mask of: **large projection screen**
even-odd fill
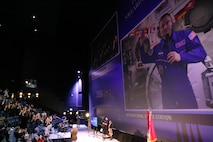
[[[147,132],[146,110],[151,108],[153,115],[153,120],[158,140],[163,142],[184,141],[211,141],[213,126],[213,89],[212,85],[213,67],[212,61],[213,55],[213,50],[212,48],[213,42],[212,38],[213,34],[212,25],[213,27],[213,14],[212,7],[213,3],[206,0],[158,0],[154,1],[144,0],[142,1],[138,0],[134,1],[129,0],[125,1],[119,1],[122,3],[118,9],[117,15],[112,17],[94,41],[92,45],[93,49],[92,60],[93,65],[90,71],[90,114],[95,117],[102,118],[106,116],[113,121],[113,126],[118,130],[130,134],[142,136],[146,136]],[[147,39],[146,44],[152,48],[160,42],[160,38],[158,33],[159,27],[159,19],[164,13],[169,13],[172,17],[175,31],[189,29],[193,30],[200,40],[207,54],[206,58],[203,62],[191,63],[187,65],[187,75],[189,79],[196,99],[197,105],[197,109],[179,108],[174,108],[168,109],[163,107],[162,94],[162,80],[159,71],[163,71],[157,68],[155,63],[144,63],[141,59],[141,55],[137,45],[143,33]],[[96,56],[105,55],[103,49],[109,53],[103,43],[112,37],[107,35],[108,31],[116,31],[118,39],[118,51],[111,56],[100,56],[101,60],[96,60]],[[116,28],[110,29],[112,23],[118,23]],[[192,102],[188,100],[189,105]]]

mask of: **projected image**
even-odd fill
[[[119,52],[118,47],[118,36],[117,29],[118,31],[117,24],[117,14],[115,13],[112,17],[107,24],[96,38],[92,43],[91,48],[92,46],[92,68],[95,69],[96,69],[101,66],[105,64],[111,60],[113,58],[118,55]]]
[[[98,127],[98,118],[96,117],[92,117],[90,121],[91,121],[92,128],[93,127]]]
[[[144,19],[131,31],[121,40],[123,74],[125,94],[125,105],[126,109],[145,109],[149,108],[154,109],[202,109],[213,108],[212,80],[212,55],[213,49],[211,49],[212,42],[209,38],[213,34],[212,30],[213,14],[211,9],[207,2],[194,1],[190,0],[186,1],[182,0],[177,1],[173,0],[163,2],[155,11],[151,12],[149,16]],[[210,12],[210,16],[204,16],[203,14],[207,13]],[[167,13],[169,15],[163,15]]]

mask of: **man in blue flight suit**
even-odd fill
[[[159,25],[159,35],[161,38],[160,43],[156,45],[153,49],[147,49],[147,45],[146,47],[142,45],[140,49],[142,62],[145,63],[156,63],[157,68],[162,80],[162,100],[164,109],[194,109],[198,108],[197,102],[190,82],[187,75],[187,64],[192,63],[203,62],[207,54],[198,37],[193,31],[189,30],[173,31],[173,24],[171,16],[169,14],[165,14],[160,18]]]

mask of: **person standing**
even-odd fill
[[[105,137],[106,136],[108,135],[108,130],[109,120],[107,116],[105,116],[102,122],[103,133]]]
[[[109,120],[108,129],[108,133],[111,140],[112,140],[113,136],[113,132],[112,128],[113,128],[112,120]]]
[[[92,129],[91,123],[91,119],[92,118],[88,117],[87,122],[88,133],[90,133]]]
[[[77,124],[73,124],[72,126],[71,133],[71,142],[77,142],[77,137],[78,131]]]
[[[155,46],[151,49],[150,47],[146,46],[147,47],[142,46],[140,47],[141,59],[143,63],[156,63],[157,68],[162,80],[162,100],[164,109],[197,109],[198,107],[196,99],[189,79],[187,75],[187,64],[192,63],[203,62],[207,56],[206,52],[199,39],[195,32],[187,29],[186,30],[174,31],[173,28],[173,23],[171,15],[167,13],[160,18],[159,25],[159,37],[161,38],[160,43]]]

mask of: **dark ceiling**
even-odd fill
[[[76,74],[75,74],[78,69],[82,70],[87,78],[90,62],[90,44],[94,37],[98,34],[105,24],[115,11],[115,2],[113,1],[102,0],[90,1],[52,0],[24,0],[20,1],[14,0],[0,0],[0,40],[2,52],[0,57],[1,69],[2,72],[0,78],[1,86],[6,87],[12,81],[20,81],[24,78],[33,78],[37,79],[40,86],[53,88],[58,87],[63,83],[63,87],[68,87],[72,81],[74,81]],[[35,15],[35,20],[31,17]],[[37,28],[37,33],[33,30]]]

